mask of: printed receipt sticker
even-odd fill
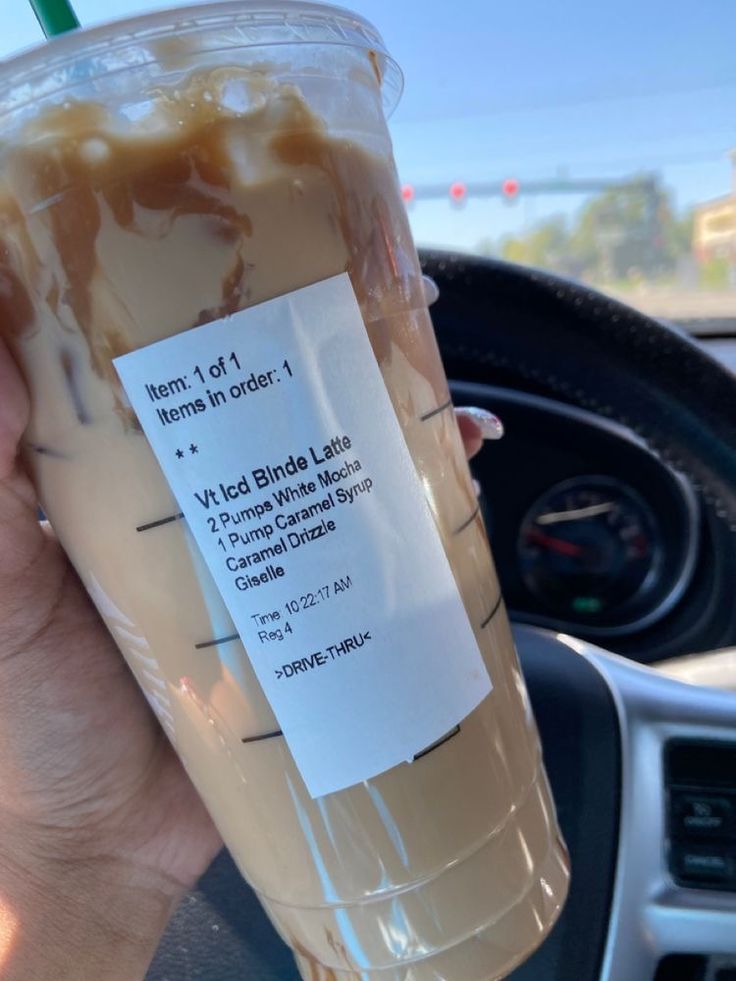
[[[182,510],[138,530],[185,518],[235,624],[237,635],[202,640],[201,651],[240,636],[310,793],[316,797],[345,788],[419,756],[457,731],[457,726],[491,691],[491,683],[418,477],[371,348],[348,276],[343,274],[202,326],[194,328],[115,359],[127,395]]]

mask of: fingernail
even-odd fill
[[[428,307],[436,302],[440,295],[438,286],[432,278],[426,275],[422,276],[425,301]]]
[[[480,497],[482,492],[482,488],[480,482],[476,478],[472,478],[472,482],[476,498]]]
[[[472,417],[479,427],[484,440],[498,440],[502,438],[504,434],[504,426],[501,420],[495,415],[488,410],[477,407],[463,407],[461,411],[466,414]]]

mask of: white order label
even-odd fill
[[[492,687],[435,524],[376,361],[349,278],[343,274],[147,346],[114,360],[123,386],[227,606],[311,796],[317,797],[355,784],[411,759],[451,730],[488,695]]]

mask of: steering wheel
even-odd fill
[[[557,926],[540,950],[511,976],[518,981],[653,981],[660,959],[673,954],[732,955],[736,933],[736,891],[736,856],[736,841],[727,856],[735,875],[731,883],[717,869],[706,842],[689,850],[675,840],[683,780],[691,792],[716,785],[736,792],[736,699],[733,694],[683,685],[574,639],[517,626],[515,636],[543,742],[545,759],[574,869],[569,899]],[[424,271],[437,282],[441,296],[431,311],[449,378],[472,383],[472,399],[477,403],[480,384],[520,388],[603,415],[636,432],[664,461],[685,475],[726,536],[736,532],[736,379],[682,334],[582,285],[506,263],[427,251],[422,256]],[[148,973],[146,981],[295,981],[298,977],[292,959],[227,855],[223,852],[176,913]],[[454,386],[455,401],[463,401],[463,383]],[[714,759],[723,759],[723,778],[714,768]]]

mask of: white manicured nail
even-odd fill
[[[480,427],[482,436],[484,440],[497,440],[502,438],[504,434],[504,426],[501,420],[495,415],[488,410],[477,407],[463,407],[460,411],[470,416]]]
[[[426,275],[423,275],[423,286],[425,301],[428,307],[436,302],[440,295],[438,286],[432,278]]]

